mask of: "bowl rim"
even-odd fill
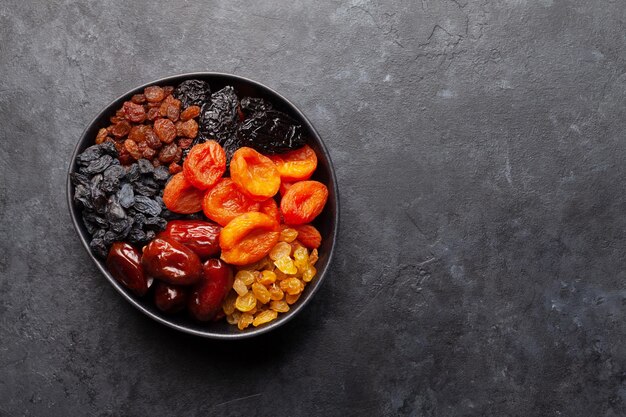
[[[321,286],[330,268],[334,256],[339,228],[340,206],[337,178],[330,154],[323,140],[312,124],[299,108],[277,91],[259,82],[234,74],[218,72],[199,72],[182,73],[163,77],[132,88],[114,99],[100,110],[96,115],[86,126],[75,146],[69,164],[66,182],[67,203],[72,223],[77,234],[89,256],[100,271],[120,294],[133,306],[147,316],[160,323],[181,332],[210,339],[225,340],[237,340],[246,339],[267,333],[282,326],[298,314],[313,298]],[[102,265],[100,260],[96,258],[89,248],[89,244],[81,232],[79,224],[80,214],[72,201],[72,192],[71,175],[80,146],[84,143],[88,131],[114,104],[136,91],[151,85],[168,83],[174,79],[200,77],[220,77],[229,78],[267,90],[275,95],[294,113],[298,116],[312,134],[319,145],[321,150],[328,162],[332,189],[335,197],[334,230],[331,237],[332,241],[326,265],[318,274],[316,284],[303,302],[296,304],[281,320],[277,320],[258,328],[251,329],[245,332],[229,334],[217,333],[210,330],[202,331],[190,328],[173,322],[149,310],[139,301],[133,298],[110,274]]]

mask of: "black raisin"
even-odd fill
[[[155,167],[153,174],[154,179],[161,182],[166,181],[169,177],[170,176],[168,168],[164,166],[160,166],[156,168]]]
[[[104,154],[103,149],[100,145],[94,145],[85,149],[82,153],[77,156],[76,160],[79,165],[83,165],[85,166],[89,165],[93,161],[99,158]]]
[[[120,181],[123,179],[126,174],[125,170],[122,166],[118,165],[112,165],[105,170],[103,174],[103,181],[101,187],[104,192],[108,194],[111,194],[118,191],[120,185]]]
[[[139,172],[142,174],[149,174],[153,173],[154,169],[154,167],[151,162],[146,159],[142,159],[137,160],[137,164],[139,168]]]
[[[93,206],[91,198],[91,192],[90,187],[80,184],[75,187],[74,198],[74,202],[80,207],[91,210]]]
[[[98,213],[103,213],[106,205],[107,199],[105,192],[101,189],[101,184],[103,180],[103,174],[99,174],[92,177],[90,186],[91,196],[91,200],[94,208]]]
[[[126,175],[128,181],[133,182],[138,181],[141,177],[139,167],[137,163],[133,163],[129,168]]]
[[[114,159],[111,155],[104,155],[96,159],[91,162],[86,167],[82,167],[79,169],[79,173],[91,175],[96,174],[102,172],[113,163]]]
[[[146,243],[147,243],[146,235],[144,231],[139,228],[132,228],[129,233],[127,237],[129,243],[137,245],[142,245]]]
[[[208,101],[211,96],[210,86],[207,82],[195,79],[184,81],[176,87],[172,95],[177,99],[181,101],[182,108],[184,109],[192,105],[203,106],[201,105]]]
[[[143,195],[139,195],[135,197],[134,209],[149,216],[158,216],[161,212],[161,208],[159,203]]]
[[[117,194],[117,196],[119,203],[123,208],[127,208],[131,207],[134,203],[134,194],[133,187],[128,183],[124,183],[121,187]]]
[[[106,217],[109,223],[116,223],[126,219],[127,215],[123,207],[119,203],[116,196],[112,195],[108,200],[106,207]]]
[[[152,197],[158,194],[161,188],[158,183],[151,178],[145,177],[138,181],[133,184],[135,193],[141,195],[148,197]]]
[[[148,219],[147,217],[145,224],[145,228],[149,230],[161,231],[165,229],[167,222],[164,218],[160,217],[149,217]]]
[[[90,244],[90,248],[95,255],[103,259],[107,257],[108,251],[108,246],[107,246],[102,238],[95,238],[91,240]]]
[[[70,174],[71,181],[74,186],[82,185],[85,186],[89,187],[90,182],[90,178],[88,176],[78,173],[75,172]]]

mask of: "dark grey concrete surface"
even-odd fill
[[[160,416],[626,416],[626,195],[624,191],[626,168],[626,7],[622,1],[552,0],[281,1],[137,2],[112,1],[44,2],[4,0],[0,5],[0,367],[0,416]],[[179,334],[147,319],[125,302],[91,264],[69,221],[64,186],[69,156],[86,123],[113,98],[136,85],[162,76],[197,70],[231,72],[258,80],[281,92],[303,110],[325,139],[337,168],[342,204],[340,237],[332,271],[310,307],[285,327],[257,340],[221,344]]]

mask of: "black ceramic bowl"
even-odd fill
[[[67,194],[70,213],[75,228],[83,244],[92,260],[117,291],[136,308],[153,319],[180,331],[208,338],[223,339],[242,339],[266,333],[282,325],[299,313],[307,305],[320,287],[328,271],[334,250],[338,226],[339,213],[337,184],[330,156],[322,140],[306,117],[290,102],[272,89],[252,80],[229,74],[200,72],[173,76],[149,82],[124,94],[104,108],[87,127],[75,148],[70,163],[67,184]],[[76,170],[76,156],[89,146],[93,145],[98,130],[109,125],[109,118],[133,95],[142,92],[145,87],[151,85],[176,85],[187,79],[201,79],[210,83],[212,91],[216,91],[228,85],[233,86],[240,98],[245,96],[260,97],[270,101],[276,108],[287,113],[302,123],[308,144],[317,152],[318,166],[312,179],[319,181],[327,185],[329,192],[328,201],[323,211],[314,223],[322,235],[322,244],[319,249],[319,259],[316,265],[318,274],[306,287],[298,302],[292,306],[290,312],[279,314],[278,318],[272,322],[257,328],[251,327],[243,331],[238,330],[236,326],[230,325],[224,320],[213,323],[201,323],[194,321],[184,314],[171,316],[163,313],[154,306],[152,291],[143,297],[137,297],[117,282],[107,270],[104,262],[94,256],[91,252],[88,244],[90,236],[83,224],[80,211],[74,204],[72,199],[74,188],[69,179],[69,174]]]

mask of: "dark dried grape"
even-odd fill
[[[240,106],[245,117],[251,117],[254,113],[259,112],[265,112],[273,109],[272,105],[267,101],[261,98],[244,97],[240,102]]]
[[[101,258],[106,258],[106,257],[108,253],[108,246],[103,242],[105,241],[101,238],[95,238],[91,240],[90,244],[90,248],[95,255]]]
[[[119,203],[123,208],[127,208],[131,207],[134,203],[134,194],[133,187],[128,183],[124,183],[121,187],[117,194],[117,196]]]
[[[158,216],[161,212],[161,208],[159,203],[143,195],[139,195],[135,197],[134,209],[149,216]]]
[[[101,148],[104,154],[106,154],[116,158],[118,157],[118,153],[113,140],[111,138],[111,141],[106,141],[99,145]]]
[[[97,214],[90,211],[84,211],[83,214],[83,218],[85,221],[95,225],[99,228],[101,229],[109,227],[108,226],[108,221],[104,218],[97,215]]]
[[[156,236],[156,232],[152,230],[150,230],[146,232],[146,239],[149,241],[153,240]]]
[[[140,171],[138,166],[137,163],[133,163],[130,167],[127,172],[127,173],[126,177],[128,181],[133,182],[134,182],[140,179]]]
[[[129,243],[136,245],[142,245],[146,243],[147,243],[146,235],[144,231],[139,228],[132,228],[129,233],[127,237]]]
[[[100,145],[94,145],[85,149],[82,153],[77,156],[76,160],[79,165],[89,165],[93,161],[99,158],[103,155],[104,151],[103,147]]]
[[[83,218],[83,223],[89,234],[92,235],[98,230],[98,226],[94,223],[90,222],[84,217]]]
[[[193,105],[200,106],[208,101],[211,96],[210,86],[207,82],[195,79],[184,81],[177,86],[173,93],[174,97],[181,101],[182,107],[186,108]]]
[[[140,159],[136,162],[139,168],[139,172],[142,174],[149,174],[153,173],[154,169],[154,168],[151,163],[151,162],[146,159]]]
[[[89,177],[85,175],[78,173],[75,172],[70,174],[71,181],[74,186],[81,185],[83,185],[88,187],[90,183]]]
[[[112,165],[105,170],[103,174],[103,180],[101,186],[102,189],[105,193],[110,194],[116,192],[119,188],[120,182],[126,174],[126,170],[122,166],[118,165]]]
[[[74,196],[74,202],[81,207],[87,209],[94,209],[91,201],[91,192],[90,187],[82,184],[80,184],[75,187]]]
[[[153,176],[156,181],[166,181],[170,176],[169,172],[167,168],[163,166],[158,166],[160,167],[154,168],[153,175]]]
[[[160,217],[150,217],[146,219],[145,224],[145,228],[149,230],[161,231],[165,229],[167,225],[167,221],[164,218]]]
[[[237,137],[241,146],[246,146],[251,147],[265,154],[274,154],[284,152],[304,146],[305,142],[301,132],[301,126],[293,119],[284,113],[274,110],[263,112],[257,112],[251,118],[244,120],[238,128],[237,133]]]
[[[101,184],[103,180],[103,174],[99,174],[94,176],[91,180],[90,188],[91,194],[91,200],[94,208],[100,213],[104,212],[105,207],[107,200],[106,193],[101,189]]]
[[[108,199],[105,212],[106,212],[106,217],[109,223],[114,223],[119,222],[126,219],[127,215],[124,209],[120,204],[116,196],[112,195]]]
[[[203,106],[200,118],[200,127],[199,129],[202,134],[203,138],[215,138],[220,144],[232,136],[236,129],[238,118],[237,111],[238,103],[238,99],[232,86],[228,86],[211,95],[211,101]]]
[[[137,194],[149,197],[154,196],[158,194],[160,190],[160,186],[158,184],[154,179],[144,176],[138,181],[134,182],[134,188],[135,194]]]
[[[79,172],[83,174],[92,175],[102,172],[113,163],[113,157],[109,155],[104,155],[90,162],[89,165],[80,168]]]
[[[126,101],[123,105],[124,114],[126,119],[132,122],[137,123],[142,123],[146,118],[146,112],[143,106],[135,103],[131,101]]]

